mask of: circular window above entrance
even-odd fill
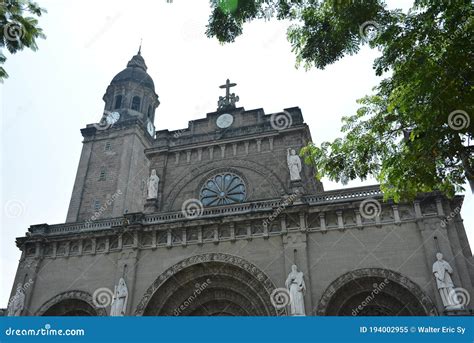
[[[225,205],[243,202],[246,197],[246,188],[242,179],[238,176],[236,174],[227,172],[215,175],[207,180],[200,191],[200,200],[204,206],[210,206]]]

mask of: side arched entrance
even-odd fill
[[[95,306],[92,300],[92,297],[89,293],[81,291],[69,291],[60,294],[52,298],[42,305],[40,309],[36,312],[35,316],[106,316],[107,314],[104,308],[100,308]]]
[[[159,276],[149,288],[135,311],[135,315],[156,315],[171,316],[175,315],[200,316],[272,316],[285,314],[285,309],[278,310],[271,304],[270,296],[275,287],[267,275],[254,265],[237,256],[219,253],[210,253],[191,257],[184,260],[171,267]]]
[[[419,286],[406,277],[396,272],[384,269],[374,268],[367,268],[349,272],[343,275],[330,284],[322,296],[316,311],[316,315],[341,316],[414,316],[436,315],[437,311],[432,301],[422,290]]]

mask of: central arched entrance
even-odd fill
[[[147,291],[144,297],[138,306],[135,315],[142,315],[176,316],[180,315],[191,316],[266,316],[285,314],[284,310],[277,310],[271,304],[270,295],[275,287],[269,278],[254,265],[238,257],[226,254],[216,253],[197,255],[184,260],[170,268],[157,278]]]

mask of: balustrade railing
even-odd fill
[[[202,213],[193,217],[186,217],[182,211],[162,213],[144,214],[141,223],[148,225],[195,219],[205,219],[218,216],[238,215],[252,212],[269,211],[283,206],[287,208],[288,204],[285,199],[273,199],[269,200],[245,203],[233,205],[203,208]],[[292,205],[307,204],[316,206],[322,204],[345,202],[372,197],[379,197],[383,196],[378,185],[338,190],[328,191],[318,194],[303,196],[294,201]],[[77,223],[70,223],[50,225],[34,225],[29,228],[30,235],[56,235],[108,229],[124,225],[124,218],[114,218],[112,219],[101,219]]]

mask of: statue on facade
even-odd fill
[[[158,188],[159,180],[160,180],[156,173],[156,171],[154,168],[151,172],[151,174],[148,180],[148,194],[147,199],[157,199],[158,195]]]
[[[290,297],[290,315],[295,316],[305,316],[304,294],[306,289],[303,272],[298,272],[296,265],[292,265],[292,270],[289,274],[285,283],[286,287],[289,291]]]
[[[121,277],[118,286],[115,286],[114,293],[111,306],[110,316],[124,316],[126,311],[128,298],[128,290],[125,281],[123,277]]]
[[[25,298],[25,294],[21,283],[19,283],[15,294],[11,299],[8,305],[7,316],[20,316],[24,308]]]
[[[296,151],[293,149],[288,148],[287,151],[287,162],[290,174],[290,180],[292,181],[296,181],[301,180],[300,171],[301,173],[302,167],[300,158],[297,154],[296,156]]]
[[[436,255],[437,261],[433,264],[432,271],[436,280],[438,290],[440,294],[443,304],[446,309],[451,309],[463,307],[461,306],[457,298],[456,293],[454,289],[454,285],[451,278],[451,274],[453,273],[453,269],[447,261],[443,260],[443,254],[438,252]]]

